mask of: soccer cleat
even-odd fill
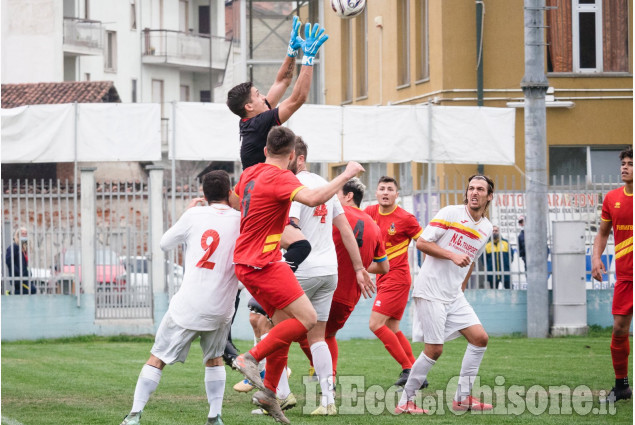
[[[429,380],[425,379],[420,388],[420,389],[424,389],[428,387],[429,385],[428,381]]]
[[[452,409],[455,411],[468,411],[466,410],[481,411],[492,410],[493,408],[492,404],[483,403],[479,400],[471,396],[467,396],[464,400],[460,401],[453,400],[453,404]]]
[[[239,370],[253,385],[263,391],[265,388],[258,369],[258,363],[251,354],[248,352],[238,356],[233,363],[237,370]]]
[[[395,414],[398,415],[404,413],[408,414],[417,415],[421,414],[428,413],[428,411],[417,407],[414,401],[408,401],[406,404],[400,405],[395,408]]]
[[[221,415],[217,415],[217,416],[210,418],[208,417],[207,421],[205,425],[224,425],[224,423],[221,418]]]
[[[256,405],[267,411],[276,421],[281,423],[290,424],[290,421],[286,417],[283,412],[275,395],[270,389],[264,389],[266,390],[261,390],[255,393],[252,398],[252,402]]]
[[[318,377],[313,366],[310,366],[309,368],[309,372],[308,377],[309,375],[309,381],[318,381]]]
[[[140,410],[139,412],[135,412],[128,414],[120,425],[139,425],[140,423],[141,414],[142,412]]]
[[[396,386],[401,386],[403,387],[406,383],[410,374],[411,370],[412,369],[403,369],[398,379],[394,384]]]
[[[600,399],[600,403],[608,403],[615,402],[621,400],[631,399],[632,395],[632,391],[630,387],[622,387],[624,388],[613,387],[609,393],[606,398]]]
[[[317,409],[312,412],[311,415],[318,416],[336,416],[337,414],[337,410],[336,405],[332,403],[325,406],[320,405]]]
[[[256,408],[258,409],[253,409],[251,412],[252,415],[269,415],[269,413],[265,410],[261,408]]]
[[[238,392],[242,392],[246,393],[251,391],[254,387],[250,382],[249,380],[245,379],[241,381],[240,381],[233,386],[233,389]]]
[[[289,393],[289,394],[285,399],[281,399],[276,397],[280,406],[281,410],[285,411],[290,409],[296,406],[297,402],[297,400],[293,393]]]

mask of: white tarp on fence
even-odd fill
[[[112,103],[108,104],[77,104],[77,113],[74,104],[48,105],[33,105],[9,109],[1,109],[1,159],[3,163],[71,162],[76,161],[153,161],[161,159],[161,133],[160,106],[156,104],[129,104]]]
[[[436,162],[511,165],[515,163],[515,109],[507,108],[423,106],[345,106],[303,105],[291,118],[286,125],[303,138],[309,147],[309,161],[335,162],[353,160],[364,162]],[[239,119],[223,104],[175,103],[176,126],[174,150],[170,149],[170,158],[194,160],[239,160]]]
[[[435,162],[510,165],[515,163],[515,108],[420,106],[344,106],[304,105],[286,124],[309,144],[309,161],[332,162],[352,160],[363,162]],[[82,161],[152,161],[161,159],[161,139],[160,108],[158,104],[78,104],[76,113],[73,104],[60,105],[40,105],[2,110],[2,162],[10,163]],[[223,104],[180,102],[174,104],[172,130],[170,136],[169,158],[179,160],[239,160],[239,119]],[[75,136],[75,119],[77,114],[77,131]]]

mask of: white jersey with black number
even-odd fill
[[[171,300],[169,310],[174,321],[181,327],[192,330],[207,331],[217,329],[222,325],[231,321],[238,284],[234,271],[233,256],[236,240],[239,234],[240,218],[239,212],[224,204],[214,204],[209,206],[189,208],[180,218],[163,236],[160,243],[164,251],[175,248],[185,242],[184,275],[181,287]]]
[[[337,258],[332,236],[333,230],[333,218],[345,212],[336,195],[325,203],[316,207],[309,207],[297,202],[293,202],[290,210],[289,217],[298,219],[303,233],[311,245],[311,251],[309,255],[299,266],[295,274],[299,278],[305,278],[337,274]],[[296,175],[302,184],[311,189],[327,185],[327,181],[318,175],[307,171],[302,171]]]
[[[455,253],[466,254],[470,257],[472,263],[481,255],[492,232],[493,226],[485,216],[478,221],[474,221],[465,205],[453,205],[441,209],[424,230],[421,236],[424,240],[435,243],[440,247]],[[461,288],[463,282],[471,266],[459,267],[450,260],[437,258],[427,255],[415,281],[412,296],[449,303],[463,295]]]

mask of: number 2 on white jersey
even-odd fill
[[[213,270],[215,266],[215,263],[208,260],[217,248],[220,242],[220,238],[219,233],[212,229],[209,229],[202,234],[201,241],[201,247],[205,250],[205,254],[203,256],[196,265],[196,267],[205,268],[211,270]],[[209,238],[212,239],[211,243],[207,243]]]

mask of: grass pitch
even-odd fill
[[[447,343],[444,353],[429,375],[430,387],[420,393],[420,401],[434,413],[421,417],[391,414],[397,396],[391,386],[401,370],[378,340],[359,340],[341,341],[336,403],[341,413],[336,417],[312,417],[308,414],[316,403],[316,383],[302,384],[308,369],[307,360],[296,343],[291,348],[289,364],[293,370],[289,385],[300,403],[286,414],[293,424],[327,423],[332,424],[461,423],[469,424],[492,423],[633,423],[633,406],[630,400],[606,406],[598,404],[598,396],[613,385],[613,372],[609,348],[611,331],[594,329],[589,337],[573,337],[538,340],[518,337],[492,337],[480,370],[480,384],[485,398],[490,397],[496,409],[487,414],[456,415],[449,410],[446,399],[452,398],[466,343],[463,338]],[[148,356],[153,341],[151,337],[81,337],[72,339],[2,344],[1,406],[2,424],[119,424],[130,408],[137,377]],[[160,385],[145,408],[142,424],[204,424],[209,409],[204,388],[200,348],[194,344],[187,363],[165,367]],[[274,424],[272,418],[252,415],[251,395],[233,392],[232,386],[241,379],[240,373],[228,369],[223,414],[225,424]],[[251,342],[238,341],[237,345],[243,351],[252,346]],[[422,344],[412,344],[416,356],[422,350]]]

